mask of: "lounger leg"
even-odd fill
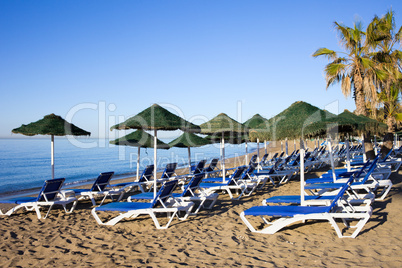
[[[153,211],[150,211],[149,214],[154,222],[155,225],[157,229],[167,229],[169,226],[171,222],[175,216],[177,212],[178,211],[174,211],[170,217],[169,215],[169,220],[167,224],[163,226],[160,226],[159,221],[158,221],[156,216]]]
[[[75,202],[74,200],[72,207],[71,206],[70,210],[67,210],[66,204],[63,204],[63,207],[66,213],[72,213],[76,206],[78,202],[78,200],[76,200]]]
[[[42,218],[40,210],[40,207],[36,205],[32,208],[35,210],[35,211],[37,215],[38,219],[41,219]],[[51,208],[52,207],[50,207],[45,217],[46,218]]]
[[[379,197],[374,200],[379,201],[380,201],[384,200],[386,196],[387,196],[393,185],[391,181],[392,180],[388,180],[385,182],[381,182],[380,187],[384,187],[384,188],[380,194],[379,193],[380,197]]]
[[[140,214],[136,213],[130,212],[123,213],[118,216],[113,218],[107,222],[105,223],[103,222],[97,214],[96,211],[96,207],[91,210],[91,213],[97,222],[98,224],[103,225],[113,226],[114,225],[120,221],[125,218],[137,217]]]

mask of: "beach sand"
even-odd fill
[[[34,212],[18,213],[8,217],[1,217],[0,263],[2,267],[52,266],[57,267],[67,266],[86,267],[178,267],[182,266],[205,267],[243,266],[250,267],[402,267],[402,230],[401,225],[402,207],[402,172],[391,176],[394,183],[393,188],[385,201],[375,201],[373,215],[356,239],[345,238],[339,239],[328,221],[295,224],[272,235],[251,233],[239,217],[240,213],[251,206],[260,205],[262,200],[271,196],[287,194],[298,194],[300,190],[298,178],[278,187],[268,185],[263,190],[237,201],[231,201],[227,195],[221,195],[213,210],[204,210],[184,221],[174,220],[167,230],[157,230],[149,217],[122,221],[114,226],[108,227],[98,225],[90,213],[91,209],[90,202],[80,202],[73,214],[67,214],[60,209],[54,208],[47,219],[38,220]],[[314,177],[320,173],[312,172],[305,177]]]

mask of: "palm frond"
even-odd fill
[[[326,65],[325,70],[326,74],[328,74],[330,76],[335,76],[341,73],[345,70],[346,66],[345,64],[330,63]]]
[[[337,57],[337,53],[335,51],[325,48],[319,48],[314,52],[312,56],[314,57],[323,56],[327,57],[329,59],[335,59]]]

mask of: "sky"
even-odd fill
[[[258,113],[266,118],[273,117],[297,101],[303,101],[338,114],[345,109],[352,111],[356,108],[353,99],[344,97],[338,84],[327,89],[323,70],[328,61],[324,58],[312,58],[313,51],[323,47],[342,52],[334,25],[335,21],[351,27],[355,21],[361,21],[365,28],[375,15],[383,16],[391,7],[395,14],[397,27],[402,23],[402,1],[398,0],[277,1],[263,0],[240,1],[236,0],[58,0],[0,0],[0,138],[17,138],[22,135],[10,133],[13,128],[38,120],[51,113],[59,115],[76,125],[92,133],[92,137],[112,138],[117,134],[109,130],[110,126],[138,113],[156,103],[198,125],[210,119],[223,112],[241,123]],[[165,134],[166,139],[174,134]]]

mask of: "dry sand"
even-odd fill
[[[257,267],[402,267],[401,240],[402,172],[391,176],[395,184],[385,201],[375,201],[373,215],[360,234],[355,239],[345,238],[340,240],[328,222],[309,222],[305,224],[297,224],[271,235],[257,234],[251,233],[239,217],[240,213],[251,206],[260,205],[263,199],[275,195],[299,193],[298,178],[278,187],[269,186],[249,197],[245,197],[238,201],[231,201],[227,195],[220,195],[218,202],[212,211],[204,210],[185,221],[174,220],[168,230],[157,230],[149,217],[123,221],[112,227],[99,226],[90,213],[91,209],[91,202],[81,202],[72,214],[66,214],[60,209],[53,209],[47,219],[38,220],[34,212],[18,213],[8,217],[1,217],[0,267],[54,266],[103,267],[177,267],[182,266],[211,267],[236,266]],[[307,177],[315,177],[316,173],[310,173]]]

